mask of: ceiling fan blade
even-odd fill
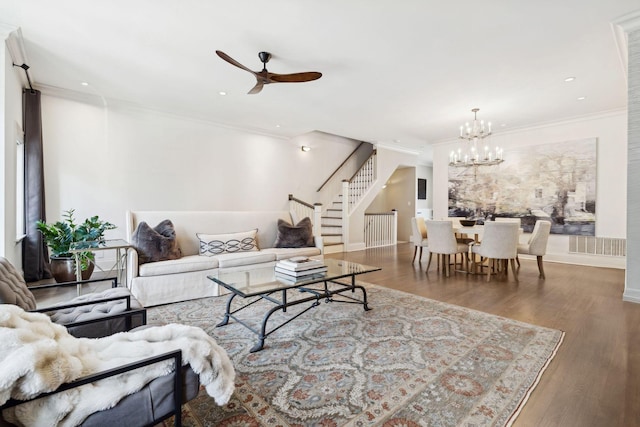
[[[264,84],[262,81],[258,80],[256,84],[248,93],[249,94],[256,94],[262,91]]]
[[[315,80],[319,79],[323,74],[319,72],[303,72],[301,73],[285,74],[281,74],[269,73],[269,79],[274,82],[306,82]]]
[[[222,51],[216,50],[216,54],[221,58],[231,64],[235,66],[251,73],[251,74],[256,75],[256,74],[257,73],[238,62]]]

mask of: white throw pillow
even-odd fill
[[[248,230],[250,231],[222,234],[206,234],[196,233],[199,240],[199,254],[205,256],[212,256],[224,253],[255,251],[259,250],[256,238],[258,229]]]

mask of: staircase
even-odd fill
[[[331,205],[321,217],[321,235],[323,239],[325,253],[338,253],[344,251],[343,232],[343,218],[342,195],[338,196],[339,201],[333,201]]]
[[[339,253],[351,248],[346,246],[351,245],[350,235],[363,242],[362,245],[375,246],[395,244],[397,227],[397,215],[389,213],[393,220],[380,225],[378,220],[371,224],[365,213],[361,203],[377,182],[377,149],[369,150],[363,154],[368,156],[362,161],[363,155],[356,158],[355,154],[363,146],[362,143],[317,191],[319,202],[313,205],[289,195],[290,207],[294,220],[309,216],[314,224],[314,236],[318,239],[322,239],[324,247],[324,253]],[[380,231],[384,238],[380,238],[376,235],[371,244],[369,237],[363,239],[363,233],[370,229],[376,231]],[[354,213],[362,218],[353,218]],[[356,229],[352,228],[355,219]],[[370,215],[382,216],[378,213]],[[324,205],[329,208],[323,209]],[[389,174],[393,172],[384,172]]]

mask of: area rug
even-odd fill
[[[190,426],[507,426],[514,421],[562,342],[564,333],[361,282],[367,290],[371,311],[365,311],[361,305],[323,302],[268,337],[263,350],[252,354],[248,351],[256,342],[256,335],[233,320],[226,326],[219,328],[215,326],[223,317],[227,297],[214,297],[155,307],[148,310],[149,324],[181,323],[198,326],[207,331],[230,354],[237,373],[235,394],[227,405],[219,407],[204,392],[183,407],[183,425]],[[257,325],[270,306],[264,301],[253,305],[242,317]],[[296,314],[295,307],[272,316],[270,321],[278,322]]]

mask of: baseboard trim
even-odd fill
[[[346,248],[346,252],[360,251],[363,250],[367,249],[366,244],[363,242],[359,242],[361,243],[349,243]]]
[[[629,289],[625,288],[625,290],[623,294],[623,301],[635,303],[640,303],[640,290],[634,289]]]

